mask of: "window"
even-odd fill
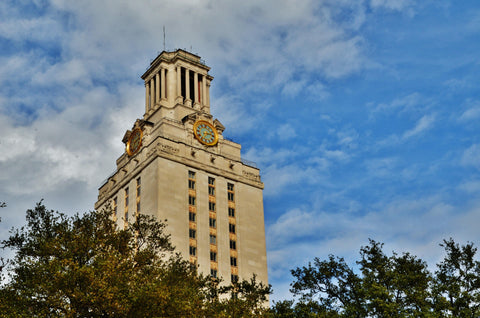
[[[189,196],[189,204],[191,205],[195,205],[195,201],[197,201],[194,199],[197,199],[193,196]]]
[[[196,256],[196,247],[194,246],[190,246],[190,255],[192,256]]]
[[[208,178],[208,183],[209,185],[214,186],[215,184],[215,179],[211,177]]]
[[[215,179],[211,177],[209,177],[208,180],[208,191],[209,195],[214,196],[215,194]]]
[[[189,229],[189,237],[193,239],[197,238],[196,237],[196,230],[192,229]]]
[[[129,202],[129,190],[128,186],[125,190],[125,207],[128,208]]]
[[[209,226],[213,228],[216,228],[216,219],[212,218],[209,218]]]
[[[139,176],[136,180],[137,183],[136,188],[136,214],[138,215],[140,212],[140,203],[141,185],[141,179]]]
[[[208,189],[209,195],[214,196],[215,194],[215,188],[210,186],[209,187]]]
[[[233,203],[234,199],[234,185],[230,183],[227,183],[227,191],[228,201],[232,201]]]
[[[209,202],[209,210],[211,211],[215,211],[215,203],[213,202]]]
[[[189,212],[189,221],[195,222],[196,218],[196,214],[192,212]]]
[[[113,200],[112,206],[113,212],[113,216],[116,217],[117,215],[117,198],[116,196]]]
[[[125,199],[124,201],[125,205],[124,216],[125,222],[128,222],[129,216],[128,212],[129,198],[129,187],[125,188]]]
[[[228,208],[228,215],[231,217],[235,217],[235,209],[233,208]]]
[[[214,235],[210,234],[210,244],[216,244],[216,235]]]
[[[189,189],[190,189],[194,190],[195,188],[195,172],[191,171],[189,171],[188,174],[188,179],[189,177],[188,184]]]
[[[231,277],[231,282],[234,283],[238,282],[238,275],[236,275],[232,274]]]
[[[237,258],[235,257],[230,257],[230,261],[231,265],[232,266],[236,267],[237,265]]]
[[[234,234],[235,232],[235,225],[233,224],[229,224],[229,232]]]
[[[211,269],[210,274],[211,277],[216,278],[217,278],[217,270]]]
[[[232,240],[230,240],[230,249],[235,250],[236,250],[236,241]]]
[[[137,194],[136,192],[137,197],[140,197],[141,189],[141,179],[140,177],[136,179],[137,183]]]
[[[216,262],[217,260],[217,253],[212,251],[210,251],[210,261],[212,261]]]

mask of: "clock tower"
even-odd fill
[[[191,262],[199,266],[199,271],[214,277],[222,277],[226,284],[241,279],[249,279],[254,273],[262,283],[268,284],[263,205],[263,185],[256,165],[241,158],[241,145],[223,137],[224,126],[211,115],[209,90],[213,77],[207,73],[211,69],[196,55],[180,49],[172,52],[164,51],[154,59],[142,77],[145,83],[145,114],[124,134],[125,151],[116,161],[117,169],[100,188],[95,209],[112,206],[115,220],[121,226],[125,226],[141,213],[154,215],[158,220],[167,220],[167,230],[177,251]]]

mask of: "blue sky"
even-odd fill
[[[410,251],[434,265],[443,255],[439,244],[445,237],[480,245],[480,89],[480,3],[476,1],[357,0],[291,1],[284,0],[248,1],[131,1],[4,0],[0,4],[0,200],[9,206],[1,210],[0,236],[4,238],[10,228],[24,223],[24,211],[43,198],[48,207],[70,213],[93,209],[99,184],[115,169],[115,160],[124,150],[121,140],[125,131],[144,113],[144,89],[140,76],[163,47],[163,25],[166,29],[166,50],[184,48],[201,56],[211,68],[214,79],[211,89],[212,112],[226,127],[224,135],[242,144],[243,157],[258,164],[265,184],[264,197],[269,279],[274,289],[273,300],[289,297],[290,269],[304,265],[315,257],[326,258],[330,253],[344,257],[353,264],[361,245],[367,244],[369,238],[384,242],[386,251]]]

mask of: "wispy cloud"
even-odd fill
[[[480,118],[480,102],[477,101],[470,105],[468,109],[467,109],[460,115],[459,120],[462,121],[469,121],[474,120]]]
[[[408,139],[414,136],[421,134],[430,129],[433,127],[435,120],[435,116],[433,115],[424,115],[423,117],[419,119],[414,128],[411,129],[405,132],[402,137],[404,139]]]
[[[400,111],[398,112],[410,111],[414,109],[422,103],[423,99],[421,95],[417,91],[408,95],[400,97],[395,99],[389,103],[381,103],[375,106],[373,110],[375,112],[391,112],[396,111],[394,112]]]
[[[469,148],[465,150],[461,159],[461,163],[466,166],[472,166],[478,168],[476,169],[480,169],[480,144],[474,144],[469,147]]]

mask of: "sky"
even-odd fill
[[[368,238],[385,243],[384,251],[410,252],[427,261],[433,270],[444,254],[439,244],[450,237],[460,243],[472,242],[480,247],[480,35],[480,2],[476,0],[295,0],[245,0],[241,1],[199,0],[1,0],[0,7],[0,199],[9,205],[0,210],[0,238],[7,238],[9,229],[25,223],[25,211],[42,199],[48,208],[71,214],[92,210],[102,181],[115,170],[115,160],[124,152],[123,135],[144,112],[144,84],[140,77],[161,50],[185,49],[204,58],[214,78],[211,88],[211,112],[226,128],[224,136],[242,144],[242,157],[257,163],[264,183],[264,202],[269,280],[274,289],[273,300],[290,298],[289,285],[293,280],[290,270],[331,254],[342,256],[354,267],[360,247],[368,244]],[[164,48],[163,26],[166,30]]]

